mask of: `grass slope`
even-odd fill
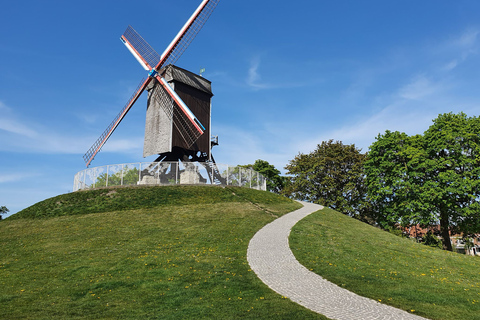
[[[471,320],[480,319],[480,258],[462,255],[428,247],[393,235],[348,217],[330,209],[324,209],[309,216],[298,223],[293,229],[290,236],[290,245],[297,259],[306,267],[327,279],[349,290],[359,294],[431,319],[460,320]]]
[[[270,193],[247,189],[231,188],[182,186],[176,187],[119,188],[71,193],[45,200],[0,222],[0,319],[258,319],[326,319],[276,294],[262,283],[249,268],[246,258],[248,242],[261,227],[283,214],[298,208],[297,203]]]

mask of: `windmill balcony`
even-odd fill
[[[266,191],[266,178],[259,173],[249,168],[245,168],[240,166],[233,166],[222,164],[217,164],[210,162],[193,162],[189,163],[179,162],[139,162],[132,163],[108,165],[99,167],[88,168],[77,173],[74,178],[74,182],[73,191],[118,186],[149,185],[203,185],[207,184],[216,185],[227,185],[244,187]]]

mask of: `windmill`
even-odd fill
[[[207,80],[188,71],[177,67],[173,65],[183,53],[207,20],[220,0],[203,0],[195,11],[162,54],[160,56],[130,25],[122,35],[121,40],[136,59],[148,73],[148,77],[142,80],[128,102],[83,157],[88,167],[98,153],[143,92],[148,90],[148,102],[146,120],[144,148],[144,157],[156,154],[160,155],[154,162],[169,161],[200,161],[206,168],[210,168],[212,172],[211,180],[220,180],[220,175],[211,154],[211,146],[217,143],[210,141],[210,100],[213,95],[211,91],[211,83]]]

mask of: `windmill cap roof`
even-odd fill
[[[173,65],[168,65],[160,71],[160,72],[167,82],[176,81],[180,82],[212,95],[213,95],[211,85],[211,81],[208,80],[199,75],[193,73],[187,70],[178,67]]]

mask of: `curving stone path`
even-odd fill
[[[304,207],[281,217],[261,229],[250,241],[247,253],[247,258],[251,268],[263,282],[276,292],[309,309],[333,319],[346,320],[376,320],[425,319],[420,317],[364,297],[359,296],[328,281],[307,269],[298,262],[289,248],[288,238],[292,227],[300,220],[310,214],[324,208],[319,205],[303,202]]]

